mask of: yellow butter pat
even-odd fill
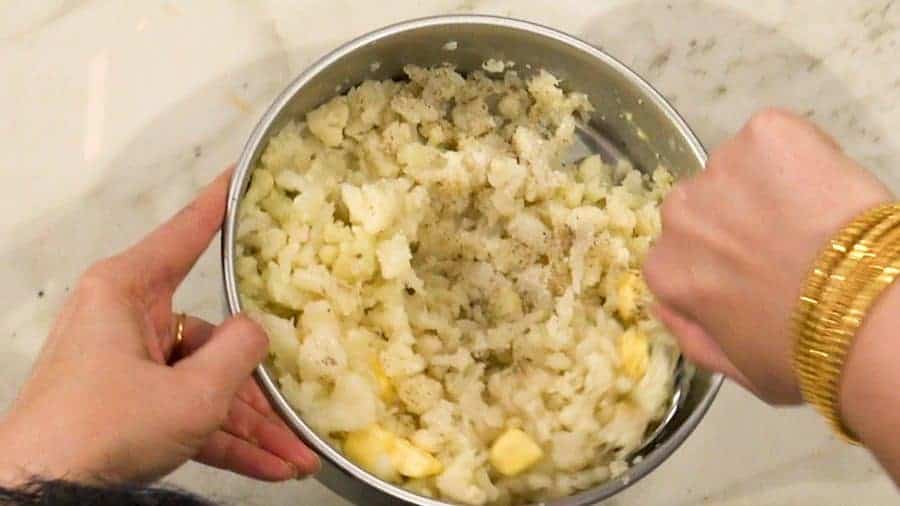
[[[617,292],[617,312],[623,321],[627,322],[632,320],[637,314],[639,298],[642,291],[642,281],[639,273],[632,271],[628,271],[620,277]]]
[[[635,381],[643,377],[647,369],[649,360],[649,349],[648,340],[645,334],[636,328],[631,328],[621,335],[619,341],[618,345],[622,371],[630,378]]]
[[[404,438],[398,438],[394,441],[394,445],[391,454],[393,464],[401,475],[412,478],[422,478],[438,474],[443,471],[443,466],[437,459],[427,452],[415,446]]]
[[[542,458],[543,452],[536,442],[520,429],[509,429],[496,439],[490,450],[489,459],[490,463],[497,471],[506,476],[515,476],[532,466]]]
[[[345,455],[364,469],[378,477],[390,481],[397,481],[399,477],[390,454],[394,445],[395,435],[377,425],[373,425],[365,429],[351,432],[347,435],[343,446]]]
[[[365,429],[351,432],[347,435],[343,446],[345,455],[366,470],[382,479],[397,482],[401,476],[412,478],[422,478],[438,474],[443,470],[442,464],[431,454],[415,446],[409,441],[375,424]]]
[[[396,391],[390,379],[385,372],[380,360],[376,357],[373,357],[371,366],[372,368],[372,373],[377,383],[379,396],[387,403],[392,403],[396,398]]]

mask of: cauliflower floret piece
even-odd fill
[[[271,172],[261,168],[253,172],[252,180],[241,203],[242,210],[251,208],[265,198],[274,189],[274,179]]]
[[[303,338],[300,348],[300,352],[297,356],[299,371],[303,378],[326,378],[335,379],[347,366],[347,360],[346,353],[340,341],[340,326],[336,316],[330,305],[325,301],[317,301],[304,305],[301,321],[301,327],[303,331]]]
[[[496,291],[491,298],[490,304],[490,313],[492,317],[499,321],[504,321],[521,317],[523,312],[521,299],[516,291],[510,286],[503,286]]]
[[[414,353],[410,346],[400,343],[391,343],[381,354],[380,358],[385,371],[390,377],[398,377],[415,375],[425,370],[426,364],[422,357]]]
[[[359,187],[349,184],[341,184],[341,191],[342,199],[349,211],[352,222],[361,225],[367,234],[374,235],[384,230],[393,223],[397,213],[397,201],[395,197],[395,193],[388,183],[380,182],[375,184],[369,184]]]
[[[398,152],[397,159],[404,167],[404,172],[414,178],[420,183],[427,183],[431,180],[423,177],[429,173],[439,170],[447,165],[447,161],[436,147],[417,143],[409,143],[401,148]]]
[[[273,175],[285,170],[303,171],[307,169],[312,161],[324,148],[319,140],[309,135],[304,124],[290,121],[276,134],[268,140],[268,145],[261,157],[261,167],[269,171]]]
[[[589,465],[594,457],[594,446],[590,440],[590,435],[585,433],[578,433],[567,431],[561,431],[553,435],[551,456],[556,466],[563,470],[572,471],[580,470]]]
[[[237,257],[235,266],[235,270],[240,283],[243,296],[250,297],[255,297],[260,296],[265,289],[265,284],[259,272],[259,264],[255,257],[242,255]]]
[[[262,260],[267,261],[274,259],[277,255],[287,244],[287,235],[282,229],[276,228],[272,228],[260,232],[259,237],[259,256]]]
[[[644,412],[626,401],[616,403],[612,420],[608,423],[598,435],[600,440],[619,450],[619,454],[627,454],[639,446],[649,421],[649,416]]]
[[[274,302],[285,307],[296,310],[301,310],[308,299],[307,295],[303,291],[296,287],[291,282],[291,277],[286,266],[280,265],[270,261],[266,266],[261,277],[265,284],[265,294]]]
[[[398,384],[397,389],[398,396],[410,412],[420,415],[426,412],[436,405],[443,395],[443,388],[440,382],[422,374],[418,374],[401,380]]]
[[[358,296],[350,286],[338,280],[322,265],[314,265],[309,267],[295,270],[292,277],[294,285],[306,291],[326,296],[338,310],[341,315],[352,315],[359,309],[362,304]]]
[[[634,212],[630,206],[630,197],[625,193],[614,189],[607,197],[607,211],[611,227],[620,231],[627,236],[631,235],[637,223],[637,219]]]
[[[537,105],[549,111],[557,108],[560,104],[564,103],[564,96],[563,91],[558,87],[559,81],[552,74],[542,69],[534,78],[529,81],[527,86],[529,92],[534,99]]]
[[[651,350],[645,373],[637,383],[630,394],[636,405],[649,416],[657,416],[663,408],[667,405],[671,395],[673,376],[672,371],[674,366],[672,357],[664,351],[663,346],[656,346]]]
[[[538,217],[526,211],[518,214],[510,220],[506,227],[512,237],[520,241],[533,248],[539,248],[547,243],[550,237],[550,231]]]
[[[334,275],[343,280],[349,282],[366,281],[373,277],[377,269],[374,240],[371,236],[360,230],[355,230],[350,241],[340,243],[337,256],[332,265],[332,271]]]
[[[455,457],[442,473],[438,475],[435,481],[438,490],[448,498],[455,501],[476,506],[484,504],[487,500],[487,493],[474,482],[473,470],[479,467],[479,461],[474,451],[464,451]]]
[[[270,349],[275,358],[276,364],[282,372],[296,373],[296,365],[294,360],[290,360],[289,357],[296,357],[300,352],[300,341],[293,323],[289,320],[259,311],[254,311],[249,314],[255,321],[261,325],[268,335]]]
[[[381,122],[384,111],[392,94],[393,83],[373,81],[369,80],[350,90],[348,94],[348,104],[351,118],[345,131],[349,135],[360,135]]]
[[[322,415],[327,421],[321,423],[319,429],[327,432],[350,431],[374,423],[377,418],[380,404],[377,395],[373,391],[370,384],[362,376],[352,373],[346,373],[337,377],[334,388],[326,404],[319,408]]]
[[[341,96],[335,98],[310,112],[307,115],[307,124],[311,132],[324,144],[329,147],[335,147],[340,145],[344,138],[343,129],[347,124],[349,117],[349,109],[347,97]]]
[[[414,125],[421,123],[434,122],[440,118],[441,113],[435,106],[422,100],[407,96],[395,96],[391,102],[391,108],[401,116],[408,122]]]
[[[527,97],[523,97],[516,93],[511,93],[504,96],[498,103],[498,109],[501,114],[508,119],[516,119],[523,115],[526,110],[527,104],[526,106]]]
[[[479,136],[495,128],[496,122],[489,112],[488,107],[483,98],[480,97],[469,102],[457,105],[452,112],[452,119],[455,126],[467,134],[474,136]]]
[[[378,243],[376,254],[381,268],[382,275],[385,279],[406,278],[411,272],[410,260],[412,257],[409,247],[409,242],[403,234],[396,234],[389,239]]]

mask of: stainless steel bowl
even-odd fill
[[[600,152],[608,158],[627,157],[641,170],[651,170],[662,163],[680,176],[702,170],[707,157],[701,144],[677,112],[650,85],[624,65],[602,51],[572,36],[532,23],[490,16],[443,16],[410,21],[390,26],[363,36],[333,51],[298,76],[268,109],[252,133],[244,149],[231,184],[222,239],[223,266],[228,307],[232,315],[241,311],[234,265],[234,242],[238,205],[250,181],[250,175],[269,140],[289,119],[300,117],[313,108],[366,79],[388,79],[401,77],[404,64],[432,66],[450,62],[463,72],[477,70],[487,58],[515,62],[515,68],[525,76],[543,67],[561,79],[565,88],[585,92],[597,109],[589,123],[580,127],[582,150]],[[676,450],[702,419],[719,389],[722,377],[701,372],[691,374],[681,365],[677,387],[668,414],[639,451],[632,455],[632,465],[623,475],[579,494],[544,503],[548,506],[578,506],[592,504],[611,497],[648,474]],[[334,491],[359,505],[408,504],[436,506],[449,504],[423,497],[381,480],[357,467],[317,435],[287,403],[265,363],[256,370],[257,379],[285,420],[323,459],[323,470],[317,478]],[[452,40],[457,48],[451,51],[444,46]]]

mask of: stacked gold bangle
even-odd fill
[[[806,401],[815,407],[845,440],[856,443],[856,439],[842,424],[838,402],[841,371],[855,335],[871,305],[881,293],[900,273],[900,203],[880,206],[863,213],[833,238],[813,268],[794,314],[794,330],[796,338],[793,363],[801,391]]]

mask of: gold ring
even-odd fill
[[[185,313],[177,313],[175,317],[176,321],[175,337],[173,345],[173,351],[179,349],[183,340],[184,336],[184,329],[186,317]]]

